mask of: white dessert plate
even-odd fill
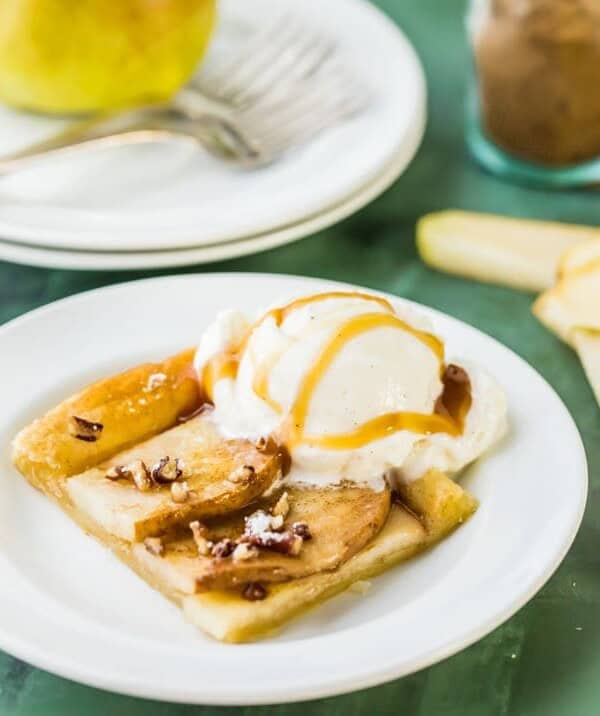
[[[230,41],[239,41],[247,28],[263,27],[286,12],[336,40],[343,61],[368,86],[371,102],[365,112],[331,129],[269,167],[252,172],[231,167],[184,143],[137,146],[90,151],[68,157],[51,157],[35,167],[0,179],[0,237],[5,240],[52,248],[98,251],[137,251],[175,249],[212,245],[267,233],[316,216],[345,200],[377,178],[393,157],[403,155],[405,168],[416,150],[423,130],[425,111],[425,83],[422,68],[410,43],[396,25],[366,0],[303,0],[255,0],[251,3],[227,0],[221,1],[222,34],[212,51],[226,53]],[[42,138],[62,127],[62,121],[5,110],[0,110],[0,155]]]
[[[482,503],[474,517],[438,546],[379,577],[366,595],[344,593],[293,622],[279,635],[255,644],[227,645],[214,642],[184,621],[181,612],[116,560],[108,551],[85,534],[11,468],[8,446],[14,433],[31,419],[92,380],[146,360],[162,357],[195,342],[218,309],[239,305],[250,311],[294,293],[324,290],[333,284],[305,278],[254,274],[211,274],[160,278],[113,286],[62,300],[17,319],[0,329],[0,375],[5,376],[0,424],[0,648],[39,667],[80,682],[133,695],[182,702],[214,704],[254,704],[302,700],[356,690],[397,678],[447,657],[487,634],[525,604],[553,573],[571,545],[583,513],[587,491],[587,465],[580,437],[570,416],[555,392],[528,364],[493,339],[463,323],[431,309],[420,307],[446,341],[448,356],[464,356],[485,366],[504,386],[509,398],[511,433],[501,445],[469,470],[463,481]]]
[[[21,243],[0,241],[0,259],[14,263],[49,268],[75,270],[125,270],[183,266],[212,262],[264,251],[300,239],[335,223],[352,214],[380,194],[402,173],[417,145],[422,132],[422,124],[415,127],[414,142],[405,144],[378,176],[369,181],[367,185],[337,204],[312,217],[308,217],[300,222],[280,227],[272,231],[243,239],[183,249],[127,252],[100,252],[49,248]]]

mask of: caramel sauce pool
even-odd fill
[[[390,303],[381,297],[355,292],[334,291],[302,298],[266,313],[253,325],[239,345],[231,347],[209,360],[203,369],[202,382],[208,398],[213,401],[215,383],[224,378],[236,378],[240,362],[252,333],[263,323],[272,317],[278,327],[293,312],[311,303],[332,298],[359,298],[380,304],[387,312],[367,313],[348,319],[328,342],[302,380],[288,419],[284,423],[279,439],[288,449],[301,443],[331,450],[345,450],[356,449],[401,430],[422,434],[445,433],[454,436],[462,434],[466,418],[472,403],[470,382],[465,371],[457,366],[444,366],[444,344],[432,334],[414,328],[396,316]],[[432,413],[394,412],[379,416],[364,423],[351,432],[341,434],[311,435],[305,433],[305,424],[314,392],[331,364],[347,343],[363,333],[382,327],[388,327],[410,333],[433,352],[439,360],[443,389]],[[282,407],[269,395],[268,384],[271,370],[284,352],[283,350],[264,361],[257,369],[253,383],[253,391],[276,412],[282,414]]]

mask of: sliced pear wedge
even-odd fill
[[[543,323],[565,341],[574,346],[574,331],[581,328],[600,331],[600,260],[591,263],[573,273],[568,274],[553,287],[541,295],[533,305],[533,312],[539,319]]]
[[[564,253],[559,263],[558,274],[561,278],[565,276],[579,271],[596,262],[600,262],[600,238],[577,244]]]
[[[424,215],[417,224],[417,248],[424,262],[436,269],[484,282],[498,284],[531,291],[539,291],[553,286],[560,258],[566,250],[591,238],[600,239],[600,229],[557,222],[544,222],[454,210]]]
[[[593,390],[598,403],[600,406],[600,331],[581,328],[573,330],[573,344],[578,354],[589,382]]]

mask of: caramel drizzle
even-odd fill
[[[239,357],[236,352],[232,352],[226,351],[215,356],[206,363],[203,369],[202,376],[202,383],[203,389],[207,397],[210,401],[214,401],[214,387],[217,382],[223,379],[228,378],[235,379],[239,368]]]
[[[208,361],[203,369],[202,380],[204,391],[210,400],[214,400],[214,386],[219,380],[227,378],[234,379],[237,375],[238,368],[250,337],[260,326],[270,318],[274,318],[275,324],[279,327],[290,314],[306,305],[327,299],[344,298],[359,298],[377,303],[390,312],[394,310],[389,301],[379,296],[358,292],[332,291],[300,298],[293,301],[283,306],[272,309],[264,314],[249,330],[239,345],[232,346]],[[267,365],[257,371],[253,385],[254,391],[277,412],[282,413],[281,406],[269,396],[268,387],[268,381],[270,370],[280,356],[276,355],[272,362],[268,360]]]
[[[215,383],[224,378],[235,378],[250,336],[267,318],[273,318],[278,326],[294,311],[313,302],[330,298],[355,297],[379,303],[388,312],[361,314],[346,321],[322,350],[320,355],[302,380],[297,396],[279,438],[289,448],[301,443],[332,450],[356,449],[401,430],[422,434],[445,433],[454,436],[462,434],[465,420],[471,405],[470,383],[463,370],[459,379],[448,378],[450,366],[444,370],[444,347],[442,342],[432,334],[414,328],[396,316],[390,303],[381,297],[360,293],[337,291],[302,298],[268,312],[251,328],[239,346],[217,355],[206,364],[203,374],[204,388],[211,400]],[[314,392],[333,361],[347,343],[361,334],[382,327],[390,327],[410,333],[437,356],[444,385],[444,390],[432,415],[409,412],[393,412],[375,418],[344,434],[312,435],[304,433],[305,424]],[[253,391],[277,412],[282,414],[282,407],[269,395],[268,384],[271,369],[282,355],[282,351],[263,362],[257,369],[253,383]]]
[[[283,413],[282,406],[270,396],[268,385],[272,369],[287,349],[287,345],[282,350],[274,352],[269,358],[265,360],[257,367],[252,385],[253,390],[257,396],[270,406],[272,410],[279,414]]]
[[[350,433],[334,435],[317,436],[303,434],[311,401],[317,386],[336,357],[347,343],[361,334],[382,327],[390,327],[411,333],[418,340],[432,350],[441,363],[444,357],[444,347],[441,341],[431,334],[417,330],[393,314],[370,313],[357,316],[347,321],[325,347],[317,360],[304,377],[291,410],[289,422],[284,431],[286,445],[293,446],[302,442],[308,444],[334,450],[359,448],[373,441],[402,429],[425,434],[442,427],[437,415],[420,415],[412,413],[398,412],[380,416],[360,426]],[[455,429],[453,423],[449,421],[443,427]]]

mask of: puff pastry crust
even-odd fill
[[[153,556],[138,540],[202,514],[208,503],[217,515],[219,500],[223,500],[223,512],[241,507],[257,497],[275,481],[280,467],[276,456],[265,455],[247,441],[224,441],[216,436],[209,420],[201,416],[176,428],[180,416],[191,413],[200,405],[200,391],[191,369],[193,350],[186,350],[162,362],[142,365],[89,386],[22,430],[14,440],[13,460],[16,467],[34,487],[43,491],[87,532],[95,537],[151,585],[180,606],[189,620],[217,639],[232,642],[248,641],[267,635],[298,614],[350,587],[353,583],[379,573],[435,543],[467,519],[477,508],[476,500],[446,475],[433,470],[400,491],[403,504],[393,504],[383,529],[359,551],[334,569],[270,586],[265,600],[249,602],[233,591],[191,592],[188,568],[170,560],[169,554]],[[110,467],[137,456],[149,461],[166,451],[176,450],[193,465],[204,460],[204,477],[193,484],[199,492],[203,485],[215,490],[210,499],[177,507],[162,493],[153,494],[150,500],[140,500],[131,485],[108,482],[104,475]],[[237,490],[237,502],[227,495],[227,476],[240,462],[254,466],[256,478],[245,490]],[[103,426],[94,440],[79,439],[72,433],[73,416]],[[117,528],[105,515],[129,503],[137,505]]]

